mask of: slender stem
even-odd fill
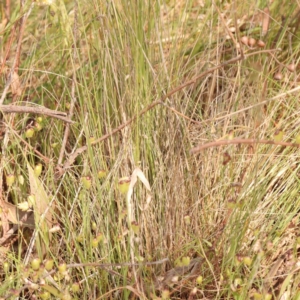
[[[242,144],[251,144],[249,145],[256,144],[267,144],[279,146],[290,147],[295,147],[300,148],[300,144],[285,142],[276,142],[272,140],[266,140],[248,139],[244,139],[236,138],[238,139],[227,140],[223,140],[211,142],[199,145],[196,147],[192,148],[190,152],[193,154],[197,154],[203,150],[208,148],[217,147],[225,145]]]

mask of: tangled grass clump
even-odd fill
[[[299,299],[299,293],[299,225],[299,103],[297,96],[299,89],[299,7],[286,1],[280,6],[276,1],[265,3],[221,1],[138,1],[130,3],[120,0],[108,2],[56,1],[43,1],[28,3],[11,0],[1,4],[2,94],[0,100],[1,111],[0,204],[1,211],[0,296],[5,299],[12,297],[57,299]]]

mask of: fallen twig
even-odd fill
[[[267,140],[247,139],[242,139],[236,138],[238,139],[227,140],[223,140],[211,142],[199,145],[196,147],[192,148],[190,152],[193,154],[197,154],[203,150],[209,148],[221,146],[225,145],[240,144],[251,144],[249,145],[256,144],[267,144],[279,146],[290,147],[295,147],[300,148],[300,144],[287,142],[276,142],[272,140]]]
[[[64,112],[53,110],[43,107],[31,107],[27,106],[7,105],[0,105],[0,110],[4,113],[29,113],[43,115],[49,116],[54,118],[59,119],[67,123],[73,123],[73,121],[68,118],[66,113]]]

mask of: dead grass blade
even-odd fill
[[[31,194],[35,196],[34,215],[36,224],[40,224],[39,225],[43,233],[48,233],[53,224],[52,219],[53,218],[51,210],[48,209],[48,210],[45,216],[45,220],[40,217],[44,214],[48,207],[49,202],[49,198],[44,188],[43,184],[38,178],[29,164],[27,164],[30,186]]]

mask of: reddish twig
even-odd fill
[[[293,143],[287,142],[277,142],[270,140],[266,140],[246,139],[242,139],[236,138],[238,139],[227,140],[223,140],[211,142],[199,145],[196,147],[192,148],[190,152],[193,154],[197,154],[203,150],[205,149],[227,145],[240,144],[251,144],[249,145],[256,144],[267,144],[279,146],[290,147],[295,147],[300,148],[300,144]]]

